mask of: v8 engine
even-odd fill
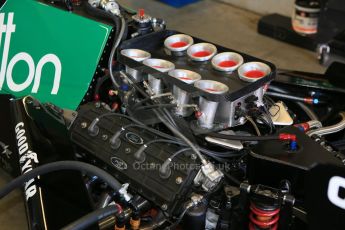
[[[0,113],[0,165],[17,177],[0,191],[0,199],[16,188],[24,186],[29,224],[30,229],[76,229],[170,229],[261,230],[344,229],[345,108],[342,100],[345,90],[325,75],[279,69],[272,63],[239,51],[216,44],[186,33],[168,29],[165,20],[149,16],[142,8],[137,12],[123,6],[114,0],[67,0],[39,1],[23,0],[22,4],[9,0],[1,10],[8,13],[7,26],[0,24],[3,34],[11,35],[12,27],[11,21],[16,24],[16,33],[12,34],[13,41],[28,34],[27,28],[38,29],[34,26],[22,27],[22,22],[33,16],[43,28],[26,39],[36,41],[39,50],[28,49],[29,54],[16,55],[7,63],[5,52],[0,75],[4,80],[1,85],[0,105],[6,111]],[[27,62],[33,71],[14,82],[11,71],[17,62],[24,60],[40,60],[37,64]],[[48,49],[56,54],[40,59],[35,57]],[[24,43],[11,47],[10,54],[17,53]],[[328,74],[339,68],[338,64],[330,67]],[[79,47],[70,45],[77,40],[82,40]],[[49,27],[45,29],[49,17],[54,17]],[[9,44],[9,37],[5,37],[5,44]],[[56,37],[56,42],[45,41]],[[6,16],[1,12],[0,21]],[[67,31],[64,35],[55,31]]]

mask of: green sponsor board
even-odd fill
[[[31,95],[44,102],[51,102],[63,108],[76,109],[85,95],[96,70],[111,31],[112,27],[89,19],[45,4],[35,0],[8,0],[0,11],[0,93],[9,93],[17,97]]]

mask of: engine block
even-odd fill
[[[197,161],[188,152],[181,154],[173,160],[173,165],[171,168],[171,175],[167,178],[162,178],[159,173],[159,169],[166,160],[175,152],[179,150],[177,145],[163,143],[151,144],[145,149],[146,159],[143,163],[137,162],[134,156],[135,152],[147,142],[158,138],[157,136],[141,128],[131,127],[122,131],[119,138],[120,142],[116,150],[112,147],[109,141],[113,135],[131,122],[125,118],[116,116],[107,116],[103,118],[98,122],[99,132],[97,136],[91,136],[88,130],[89,125],[97,117],[103,114],[109,113],[109,111],[91,103],[81,107],[77,118],[71,128],[70,136],[72,141],[77,147],[77,152],[92,163],[101,167],[111,173],[122,183],[129,183],[134,191],[163,209],[172,214],[177,206],[178,207],[184,196],[190,192],[197,170]]]

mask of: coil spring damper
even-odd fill
[[[279,188],[274,188],[259,184],[255,185],[251,185],[247,182],[242,182],[240,186],[241,194],[240,203],[244,211],[242,217],[235,221],[236,224],[233,229],[242,229],[241,226],[248,226],[248,230],[278,230],[285,230],[290,229],[289,227],[292,220],[292,209],[296,199],[288,193],[291,192],[283,186]]]
[[[276,230],[278,229],[278,225],[280,209],[278,205],[270,205],[259,203],[253,200],[252,199],[250,206],[250,210],[249,219],[250,221],[249,226],[249,230],[265,229]]]

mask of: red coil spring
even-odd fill
[[[251,202],[250,209],[251,211],[249,217],[250,221],[249,226],[249,230],[266,229],[273,230],[277,230],[278,226],[279,216],[280,209],[278,208],[277,208],[273,210],[267,211],[260,209],[252,203]]]

